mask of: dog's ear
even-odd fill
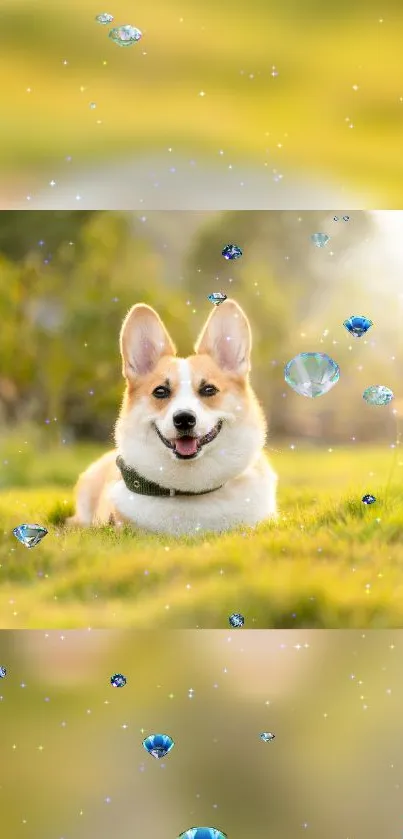
[[[252,341],[249,321],[240,306],[233,300],[227,300],[212,311],[195,345],[195,351],[199,354],[207,354],[214,358],[220,368],[242,375],[247,375],[250,369],[250,357]]]
[[[152,308],[144,304],[137,304],[130,309],[122,325],[120,336],[120,349],[123,363],[122,370],[123,376],[129,380],[146,374],[152,371],[161,357],[165,355],[175,356],[176,349],[159,316]]]

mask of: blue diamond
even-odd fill
[[[164,758],[173,747],[174,743],[173,739],[168,735],[162,734],[156,734],[148,736],[143,742],[143,745],[150,755],[151,755],[158,759]]]
[[[142,32],[136,28],[130,25],[126,25],[120,27],[111,29],[109,33],[109,37],[117,44],[121,46],[129,46],[135,43],[140,40],[142,36]]]
[[[97,15],[95,19],[98,23],[105,25],[110,23],[113,22],[113,15],[112,15],[108,13],[104,13]]]
[[[22,524],[13,529],[13,533],[20,542],[27,547],[30,548],[34,547],[40,543],[40,542],[48,532],[46,528],[36,524]]]
[[[214,292],[208,296],[208,300],[212,303],[216,305],[219,305],[227,299],[227,295],[225,293],[219,292]]]
[[[273,733],[269,732],[264,732],[260,734],[260,739],[266,742],[267,742],[271,741],[275,739],[275,735]]]
[[[378,385],[368,387],[364,392],[363,397],[368,404],[376,406],[384,406],[390,403],[394,397],[393,391],[386,386]]]
[[[229,622],[232,627],[242,627],[244,624],[244,618],[242,614],[238,613],[233,613],[229,618]]]
[[[222,251],[222,255],[223,255],[225,259],[230,260],[237,259],[242,257],[243,253],[242,249],[238,246],[234,244],[227,244]]]
[[[363,316],[352,316],[343,322],[343,326],[347,329],[347,331],[355,337],[360,337],[366,333],[374,323],[371,320]]]
[[[127,681],[126,677],[124,675],[120,674],[115,674],[111,677],[110,681],[111,685],[115,687],[122,687],[126,685]]]
[[[330,238],[327,234],[323,233],[315,233],[311,235],[311,239],[314,244],[318,247],[322,248],[323,247],[327,244],[330,239]]]
[[[178,839],[227,839],[227,835],[223,833],[216,828],[212,827],[193,827],[179,835]]]
[[[0,678],[5,678],[7,673],[6,667],[0,666]]]
[[[362,501],[364,504],[369,505],[373,504],[376,500],[375,496],[374,496],[370,494],[367,494],[363,496]]]
[[[298,355],[286,364],[285,369],[285,381],[299,394],[311,398],[315,398],[328,392],[339,381],[340,371],[338,365],[328,355],[321,353],[305,352]]]

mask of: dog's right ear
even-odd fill
[[[122,325],[120,336],[120,348],[122,359],[122,372],[124,377],[130,380],[151,372],[155,367],[160,358],[165,355],[176,356],[176,349],[158,314],[146,304],[136,304],[129,311]]]

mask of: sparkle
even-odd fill
[[[295,392],[302,396],[313,398],[326,394],[339,380],[340,372],[338,365],[327,355],[322,353],[302,352],[286,364],[284,372],[285,380]]]
[[[140,40],[142,36],[142,32],[136,28],[130,25],[125,25],[117,28],[111,29],[109,33],[109,37],[118,45],[123,47],[130,46]]]
[[[113,15],[112,15],[108,13],[103,13],[96,16],[95,20],[99,23],[103,25],[106,25],[113,22]]]
[[[394,395],[391,389],[385,386],[381,385],[374,385],[366,388],[363,394],[363,398],[369,405],[378,406],[384,406],[390,403],[394,397]]]
[[[330,240],[330,238],[327,234],[318,232],[320,233],[315,233],[311,235],[311,240],[315,246],[319,248],[323,248]]]

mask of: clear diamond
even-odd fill
[[[314,244],[318,247],[322,248],[323,247],[327,244],[330,239],[330,238],[327,234],[323,233],[315,233],[311,235],[311,239]]]
[[[376,502],[376,497],[370,494],[367,494],[363,496],[362,501],[364,504],[369,505],[370,505]]]
[[[121,687],[126,685],[127,681],[126,677],[124,675],[120,674],[115,674],[111,677],[110,681],[112,686],[115,687]]]
[[[349,219],[350,217],[346,215],[347,216],[344,216],[342,217],[345,222],[349,221]]]
[[[394,397],[393,391],[389,388],[385,386],[379,385],[374,385],[366,388],[363,394],[363,398],[368,404],[376,406],[384,406],[390,403]]]
[[[121,46],[129,46],[135,43],[140,40],[142,36],[142,32],[136,28],[130,25],[126,25],[120,27],[111,29],[109,33],[109,37],[117,44]]]
[[[310,398],[314,398],[323,395],[329,391],[339,380],[340,372],[338,365],[328,355],[321,353],[309,352],[305,352],[298,355],[286,364],[285,369],[285,381],[299,394]]]
[[[95,20],[99,23],[104,25],[112,23],[114,19],[112,14],[107,13],[103,13],[96,16]]]
[[[147,737],[143,742],[144,748],[153,756],[157,759],[164,758],[173,747],[174,743],[173,739],[168,735],[160,734],[155,734]]]
[[[242,614],[238,613],[233,613],[229,618],[229,622],[231,626],[235,628],[238,627],[242,627],[244,624],[244,617]]]
[[[40,543],[40,542],[48,532],[46,528],[36,524],[22,524],[13,529],[13,533],[20,542],[27,547],[30,548],[34,547]]]
[[[260,739],[261,739],[266,742],[267,742],[271,741],[275,739],[275,735],[273,733],[269,732],[264,732],[260,734]]]
[[[242,249],[238,246],[234,244],[227,244],[222,251],[222,254],[226,260],[231,260],[240,258],[243,254]]]
[[[216,305],[218,305],[223,302],[227,299],[227,295],[225,293],[219,292],[215,292],[208,295],[208,300],[212,303]]]
[[[6,667],[0,666],[0,678],[5,678],[7,673]]]
[[[193,827],[179,835],[178,839],[227,839],[227,835],[223,833],[216,828],[212,827]]]
[[[347,329],[347,331],[355,337],[360,337],[366,333],[373,324],[371,320],[363,316],[352,316],[343,322],[343,326]]]

